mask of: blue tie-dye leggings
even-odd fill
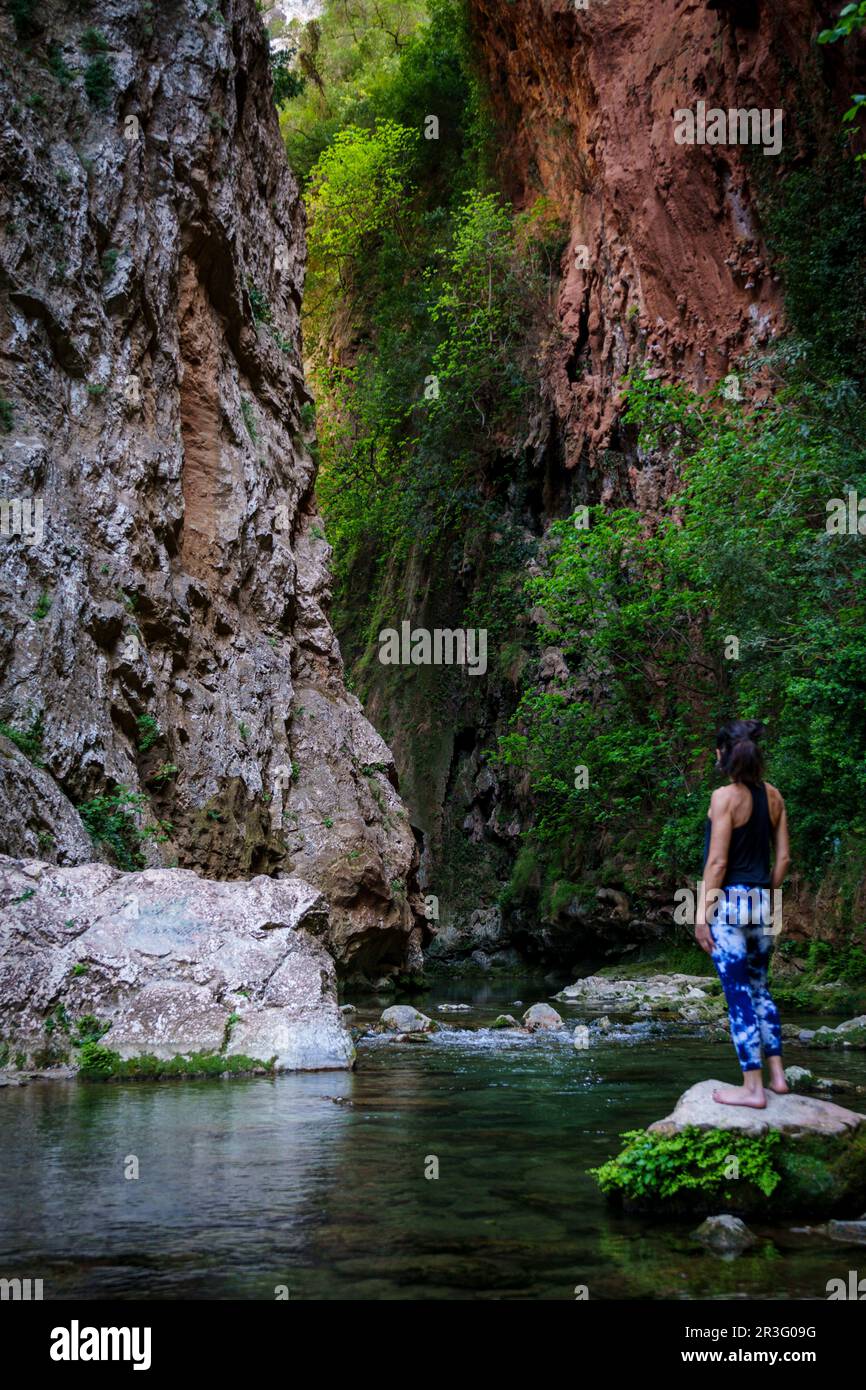
[[[743,1071],[761,1069],[763,1057],[782,1056],[781,1029],[778,1011],[767,987],[768,967],[775,939],[770,927],[768,890],[751,890],[751,898],[743,899],[750,891],[747,886],[730,886],[709,919],[714,946],[712,957],[721,981],[729,1012],[731,1036]]]

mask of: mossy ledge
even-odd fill
[[[814,1219],[859,1214],[866,1204],[866,1125],[845,1135],[790,1136],[774,1132],[754,1137],[727,1129],[711,1129],[690,1126],[670,1135],[641,1129],[622,1134],[626,1144],[619,1154],[592,1172],[608,1201],[624,1210],[663,1217],[693,1217],[718,1213],[767,1218],[804,1216]]]
[[[241,1054],[227,1056],[221,1053],[194,1052],[185,1056],[177,1054],[168,1059],[145,1053],[125,1059],[115,1052],[96,1043],[86,1043],[81,1049],[78,1077],[87,1082],[99,1082],[143,1080],[185,1079],[209,1077],[274,1075],[276,1058],[272,1057],[266,1061]]]

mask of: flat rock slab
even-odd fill
[[[328,905],[319,890],[297,878],[220,882],[204,879],[188,869],[152,869],[127,874],[99,862],[68,868],[0,856],[0,1036],[5,1066],[18,1061],[20,1070],[77,1065],[81,1037],[96,1025],[110,1025],[101,1043],[124,1060],[148,1054],[163,1060],[198,1052],[270,1062],[276,1071],[350,1068],[355,1048],[339,1011],[334,963],[322,940],[328,925]]]
[[[621,980],[598,976],[591,976],[570,985],[554,996],[556,1000],[614,1011],[619,1008],[631,1011],[646,1003],[656,1006],[679,1007],[686,1003],[707,1001],[714,981],[709,977],[694,977],[682,974],[660,975],[630,980]]]
[[[829,1101],[794,1093],[780,1095],[766,1091],[767,1105],[763,1110],[720,1104],[713,1100],[712,1091],[727,1084],[714,1079],[697,1083],[681,1096],[673,1113],[647,1127],[651,1133],[672,1134],[688,1127],[737,1131],[752,1136],[760,1136],[774,1131],[793,1138],[808,1136],[844,1136],[850,1134],[866,1121],[865,1116]]]

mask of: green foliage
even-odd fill
[[[618,1156],[592,1172],[604,1194],[618,1193],[631,1200],[672,1198],[683,1192],[694,1191],[721,1197],[732,1180],[730,1175],[732,1157],[738,1161],[737,1183],[751,1183],[769,1198],[781,1180],[775,1165],[781,1140],[777,1131],[753,1139],[728,1130],[708,1130],[688,1127],[678,1133],[667,1135],[638,1130],[624,1133],[625,1147]]]
[[[247,287],[255,325],[271,323],[272,318],[272,312],[266,298],[252,280],[247,278]]]
[[[106,1080],[114,1073],[116,1065],[120,1063],[120,1058],[118,1054],[102,1046],[97,1041],[90,1041],[83,1044],[79,1054],[79,1074],[83,1079],[92,1080]]]
[[[863,379],[866,350],[866,301],[862,292],[866,263],[866,214],[862,173],[853,159],[839,157],[836,151],[821,150],[805,165],[786,168],[782,178],[772,178],[762,164],[752,161],[761,193],[761,210],[769,247],[784,283],[786,310],[796,338],[786,344],[782,354],[787,378],[838,379],[841,391],[847,378]]]
[[[96,110],[105,110],[110,106],[114,81],[113,68],[103,53],[97,53],[87,64],[84,74],[84,84],[86,95]]]
[[[157,741],[161,736],[161,729],[157,720],[154,716],[146,713],[136,717],[136,724],[139,732],[138,745],[139,751],[143,753],[148,751]]]
[[[44,733],[44,711],[38,711],[35,715],[30,711],[31,723],[27,729],[19,729],[0,721],[0,734],[6,737],[37,767],[42,767],[43,763],[41,758]]]
[[[14,422],[14,415],[12,403],[0,394],[0,432],[5,433],[9,433],[12,431]]]
[[[609,843],[665,873],[692,876],[698,867],[703,818],[712,784],[712,739],[718,722],[733,712],[768,719],[771,728],[769,776],[781,786],[788,804],[796,863],[814,874],[845,854],[848,837],[862,832],[866,799],[866,730],[858,714],[866,694],[865,569],[861,538],[826,533],[827,501],[853,485],[866,492],[866,459],[861,444],[823,399],[803,394],[751,412],[638,377],[630,386],[625,422],[639,428],[644,449],[662,448],[678,469],[679,487],[655,523],[629,510],[593,509],[588,530],[567,521],[555,525],[544,571],[527,585],[526,599],[546,614],[539,643],[560,649],[571,676],[561,683],[542,683],[530,672],[517,714],[498,751],[501,760],[529,776],[537,813],[532,842],[572,872],[597,864]],[[739,659],[725,659],[729,636],[739,639]],[[575,770],[589,768],[589,786],[576,786]]]
[[[240,404],[241,412],[245,427],[250,438],[253,443],[257,442],[258,435],[252,403],[247,397],[242,397]]]
[[[405,247],[409,232],[407,217],[409,200],[413,191],[409,174],[418,139],[417,133],[387,120],[370,130],[352,126],[338,132],[311,171],[306,200],[310,224],[308,244],[311,266],[320,273],[333,268],[340,286],[346,285],[351,263],[355,262],[387,233],[393,233]]]
[[[136,822],[135,817],[141,814],[147,806],[147,799],[141,794],[120,785],[108,795],[97,796],[77,807],[86,829],[96,844],[105,847],[112,855],[118,867],[130,871],[143,868],[144,862],[141,845],[145,835]]]
[[[149,779],[152,783],[162,784],[172,779],[178,773],[179,769],[177,765],[165,761]]]
[[[40,621],[46,617],[50,610],[52,603],[50,595],[47,591],[42,591],[32,614],[33,621]]]
[[[273,86],[273,94],[275,105],[279,108],[303,93],[306,85],[305,79],[297,70],[294,63],[297,53],[297,49],[289,48],[281,50],[271,49],[269,56],[270,67]]]
[[[310,271],[305,302],[305,337],[318,404],[319,494],[335,554],[337,622],[351,611],[355,648],[368,648],[378,628],[374,606],[388,565],[403,563],[412,548],[438,552],[446,568],[459,565],[468,533],[477,556],[473,624],[506,630],[516,617],[517,589],[510,577],[526,560],[525,536],[502,522],[503,501],[514,474],[532,394],[538,333],[549,328],[551,288],[564,242],[563,230],[544,199],[519,216],[494,193],[486,175],[489,123],[476,73],[462,0],[431,0],[413,5],[365,0],[328,0],[319,23],[304,30],[298,59],[308,78],[306,93],[289,107],[281,120],[292,165],[305,177],[309,224]],[[359,591],[369,596],[366,612],[356,602]]]
[[[84,30],[80,42],[82,50],[90,56],[108,51],[109,45],[105,36],[96,28],[89,26]]]
[[[848,37],[866,27],[866,0],[860,0],[860,3],[848,3],[841,11],[834,27],[820,32],[818,36],[818,44],[829,44]],[[857,93],[851,99],[852,104],[843,115],[843,125],[856,129],[855,123],[866,105],[866,93]],[[866,151],[856,156],[857,163],[866,161]]]

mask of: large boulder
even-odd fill
[[[768,1091],[766,1109],[722,1105],[713,1100],[712,1093],[721,1083],[711,1080],[698,1083],[682,1095],[672,1113],[643,1130],[627,1134],[625,1149],[595,1172],[604,1193],[627,1208],[662,1215],[716,1214],[721,1207],[729,1215],[848,1217],[859,1215],[866,1200],[866,1117],[829,1101],[796,1094],[778,1095]]]
[[[344,1069],[352,1066],[355,1051],[338,1009],[334,963],[321,940],[329,922],[326,900],[317,889],[297,878],[215,882],[187,870],[153,869],[128,874],[99,863],[66,868],[0,857],[0,1064],[20,1070],[71,1067],[102,1076],[234,1071]]]

